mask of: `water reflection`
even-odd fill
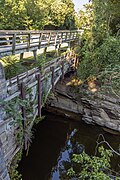
[[[68,121],[68,119],[50,114],[49,114],[45,117],[47,118],[36,127],[34,127],[35,131],[35,137],[29,152],[29,154],[26,158],[25,153],[24,154],[22,160],[20,163],[19,168],[20,173],[22,173],[23,179],[24,180],[60,180],[65,179],[65,175],[66,171],[70,166],[71,156],[74,151],[76,151],[76,148],[75,148],[77,144],[82,144],[81,148],[85,148],[86,153],[90,154],[94,154],[95,150],[96,142],[97,138],[100,133],[104,134],[105,139],[111,144],[114,149],[118,149],[120,142],[119,136],[112,135],[108,133],[103,131],[101,127],[88,125],[82,122],[78,122]],[[119,156],[115,156],[112,162],[112,166],[115,170],[119,171],[118,163],[120,162],[120,158],[117,157]]]

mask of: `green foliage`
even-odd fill
[[[33,57],[21,60],[18,59],[20,58],[13,56],[11,56],[5,57],[0,60],[2,63],[4,67],[5,71],[5,75],[6,79],[9,79],[22,73],[31,69],[35,67],[44,67],[45,63],[51,60],[52,59],[54,58],[49,57],[48,58],[46,54],[40,54],[39,56],[38,54],[37,61],[33,61]]]
[[[72,0],[59,0],[61,1],[55,0],[1,0],[0,3],[0,29],[40,29],[38,30],[47,29],[63,29],[61,28],[68,29],[72,29],[75,27],[74,12],[74,6]]]
[[[43,117],[37,117],[35,120],[35,124],[37,124],[45,119],[45,116],[41,116]]]
[[[19,58],[17,58],[14,56],[7,56],[9,57],[5,57],[1,59],[1,61],[4,67],[5,71],[5,75],[6,79],[8,79],[17,75],[23,72],[27,71],[27,70],[18,59]]]
[[[120,83],[119,79],[120,75],[120,49],[119,47],[120,43],[120,39],[110,36],[109,37],[105,39],[101,45],[101,46],[92,49],[89,44],[88,46],[87,42],[85,43],[83,47],[80,51],[81,57],[82,55],[82,60],[78,69],[78,76],[83,80],[87,79],[90,76],[94,76],[98,77],[102,84],[108,86],[120,94]]]
[[[82,38],[86,39],[86,38],[91,40],[92,34],[92,30],[94,18],[93,5],[92,3],[87,3],[89,4],[84,5],[84,10],[80,10],[78,13],[77,15],[76,13],[76,26],[80,29],[84,30],[82,37]]]
[[[95,40],[97,44],[98,42],[101,43],[103,39],[103,38],[107,37],[108,34],[116,35],[120,27],[120,20],[119,22],[120,14],[120,10],[119,12],[120,6],[120,1],[116,0],[93,0],[94,9],[95,19],[93,32],[94,36],[94,40]]]
[[[22,155],[22,150],[23,149],[19,150],[19,152],[15,155],[13,159],[9,170],[10,178],[12,180],[22,180],[22,175],[20,174],[19,173],[17,169],[18,168],[18,164],[21,159]]]
[[[78,47],[77,50],[77,54],[79,55],[81,62],[80,60],[80,65],[77,72],[78,76],[84,81],[86,81],[89,77],[94,76],[101,82],[103,88],[104,85],[104,90],[107,89],[118,96],[120,95],[120,83],[119,79],[120,75],[119,73],[120,67],[120,43],[119,28],[120,24],[119,24],[118,20],[120,16],[120,11],[118,10],[120,6],[120,1],[105,0],[93,0],[92,3],[91,7],[88,5],[89,8],[86,9],[86,11],[80,11],[80,15],[81,19],[85,20],[85,24],[84,21],[78,24],[82,27],[86,29],[83,34],[83,36],[81,40],[81,46],[83,47]],[[90,13],[86,14],[87,10]],[[93,11],[90,11],[92,7]]]
[[[101,180],[105,179],[106,180],[110,180],[110,172],[108,170],[110,167],[110,159],[112,156],[112,152],[109,150],[103,148],[103,146],[102,146],[98,148],[100,156],[90,156],[84,152],[81,154],[73,154],[73,158],[72,160],[75,164],[79,164],[79,170],[76,171],[73,167],[70,168],[67,173],[68,176],[77,177],[77,179],[81,179],[83,180],[87,179],[92,180]]]
[[[29,23],[28,18],[26,12],[25,5],[25,1],[23,0],[1,0],[0,3],[0,15],[1,13],[0,20],[0,29],[25,29],[25,28]]]
[[[3,102],[5,110],[6,110],[6,116],[8,117],[12,117],[13,121],[9,124],[12,126],[15,126],[17,128],[16,131],[15,136],[16,142],[18,146],[22,146],[24,141],[23,139],[24,135],[23,127],[22,120],[23,122],[22,114],[20,110],[20,106],[25,106],[26,102],[26,101],[20,99],[20,98],[16,98],[12,100],[7,102]]]

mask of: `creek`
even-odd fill
[[[99,126],[95,125],[89,125],[81,121],[70,120],[70,119],[51,114],[52,113],[47,113],[45,119],[42,121],[37,125],[33,127],[34,135],[28,156],[26,156],[26,152],[23,152],[23,156],[21,161],[19,164],[19,173],[21,173],[23,178],[23,180],[60,180],[64,179],[64,174],[68,165],[67,161],[69,161],[71,154],[72,153],[73,153],[75,149],[76,143],[82,144],[85,148],[85,152],[89,154],[90,155],[94,155],[95,152],[96,142],[99,134],[103,134],[105,138],[114,149],[117,150],[119,149],[120,140],[120,136],[111,134],[103,130],[103,128]],[[111,159],[111,165],[114,170],[120,173],[120,159],[117,155],[113,155],[115,156]]]

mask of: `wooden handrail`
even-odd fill
[[[60,31],[48,30],[37,31],[31,30],[33,31],[27,30],[0,30],[0,58],[1,58],[8,55],[18,54],[30,51],[34,51],[43,47],[54,46],[65,42],[69,42],[74,41],[78,39],[78,34],[82,33],[80,32],[82,31],[74,30],[58,30]]]

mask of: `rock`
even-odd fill
[[[120,99],[110,96],[102,94],[99,92],[94,93],[94,94],[87,90],[87,88],[85,87],[79,89],[79,87],[69,86],[66,85],[67,83],[65,79],[64,83],[58,83],[58,85],[56,87],[56,94],[54,98],[49,100],[49,106],[53,108],[57,108],[66,110],[72,113],[72,112],[82,116],[82,120],[89,124],[97,124],[120,132]],[[70,83],[70,78],[69,81]]]
[[[73,149],[73,153],[76,154],[80,154],[85,150],[85,146],[82,144],[78,144],[80,143],[76,142]]]
[[[105,132],[109,132],[110,134],[119,135],[120,135],[120,132],[115,131],[107,128],[103,128],[103,129]]]
[[[104,122],[105,121],[110,121],[110,119],[108,115],[105,111],[106,110],[100,109],[101,113],[100,111],[100,115]]]

